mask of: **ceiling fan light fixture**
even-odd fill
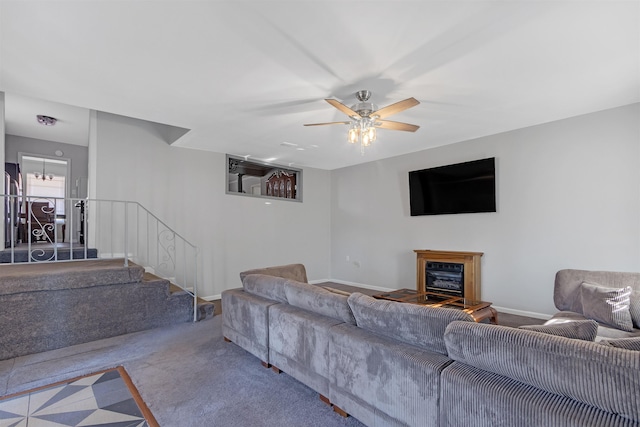
[[[372,142],[376,140],[377,136],[376,127],[375,129],[374,123],[370,123],[369,127],[367,130],[369,140]]]
[[[369,137],[369,133],[367,132],[365,132],[362,137],[362,141],[361,144],[363,147],[367,147],[370,146],[371,141]]]
[[[359,128],[354,122],[348,132],[348,142],[354,144],[358,142],[359,136]]]
[[[337,100],[333,99],[325,99],[325,101],[349,117],[350,121],[338,121],[334,122],[305,124],[304,126],[321,126],[328,125],[345,124],[349,126],[347,134],[347,141],[353,144],[360,143],[361,148],[361,152],[364,156],[364,147],[370,146],[372,142],[377,139],[377,134],[376,127],[394,130],[413,132],[417,131],[420,126],[399,122],[384,120],[388,117],[420,104],[420,102],[414,98],[410,98],[391,104],[379,109],[376,105],[368,101],[372,93],[367,90],[356,91],[356,97],[359,102],[349,107]]]

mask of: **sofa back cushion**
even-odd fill
[[[284,289],[287,302],[291,305],[302,309],[333,318],[355,325],[355,320],[348,304],[346,296],[331,292],[318,286],[292,280],[288,280],[285,284]]]
[[[280,302],[288,302],[285,293],[285,287],[286,279],[279,277],[261,274],[248,274],[243,279],[243,291],[272,300]]]
[[[635,420],[639,420],[640,402],[637,392],[640,386],[640,359],[637,352],[601,345],[597,343],[572,339],[502,326],[461,322],[453,322],[446,328],[445,339],[449,357],[455,360],[520,382],[557,395],[566,396],[591,406]]]
[[[443,337],[447,325],[454,320],[473,322],[473,318],[468,314],[462,311],[454,309],[382,300],[377,299],[360,293],[353,293],[347,300],[354,314],[357,326],[373,333],[382,335],[409,344],[442,354],[447,354]]]
[[[640,328],[640,273],[601,271],[578,270],[572,269],[565,269],[556,272],[554,291],[554,302],[556,307],[562,311],[571,311],[584,314],[582,303],[581,290],[581,286],[583,282],[604,287],[617,289],[631,287],[630,305],[629,310],[633,323],[636,328]]]
[[[305,268],[303,264],[288,264],[290,265],[275,266],[244,271],[239,274],[242,282],[246,276],[252,274],[261,274],[284,278],[306,283],[308,282]]]

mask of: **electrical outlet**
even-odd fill
[[[346,255],[346,262],[349,262],[350,260],[350,256],[348,255]]]

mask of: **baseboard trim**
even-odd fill
[[[215,294],[217,295],[206,296],[202,296],[198,297],[200,298],[207,301],[211,301],[220,300],[221,298],[221,294]]]

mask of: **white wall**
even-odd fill
[[[484,252],[482,263],[482,298],[509,309],[542,314],[552,314],[557,311],[553,304],[553,282],[556,271],[563,268],[629,271],[640,271],[640,104],[627,106],[446,146],[398,157],[333,171],[331,190],[331,274],[334,279],[388,288],[415,287],[415,249],[452,250]],[[411,217],[409,213],[408,171],[496,156],[497,172],[497,213],[488,213]]]
[[[241,286],[238,272],[251,268],[297,262],[305,263],[309,279],[321,279],[329,277],[330,251],[330,197],[329,192],[330,172],[313,169],[303,169],[304,203],[275,200],[268,206],[264,199],[225,194],[227,160],[223,154],[172,147],[165,143],[151,123],[115,115],[98,112],[96,121],[95,152],[95,198],[137,201],[201,249],[201,276],[199,290],[201,296],[219,295],[222,290]]]

